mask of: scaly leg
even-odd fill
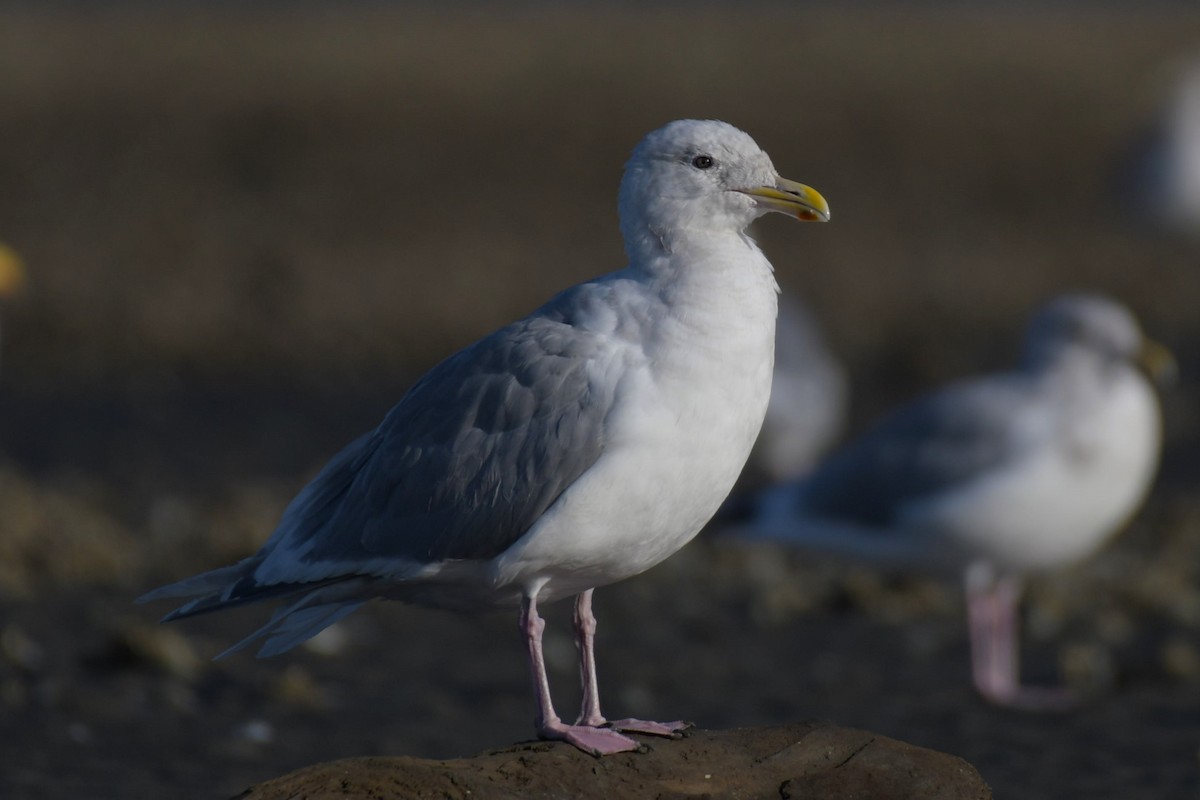
[[[594,647],[596,622],[592,609],[592,588],[577,596],[574,614],[576,641],[580,654],[580,671],[583,690],[583,697],[580,715],[576,722],[577,725],[592,726],[607,725],[616,730],[670,737],[677,737],[680,731],[690,727],[690,723],[679,721],[664,723],[632,719],[626,719],[607,723],[600,709]]]
[[[580,659],[580,675],[583,692],[580,715],[576,721],[577,725],[596,727],[606,724],[606,720],[600,710],[597,675],[594,651],[594,638],[596,627],[596,622],[591,606],[593,590],[589,589],[577,596],[573,617],[576,644]]]
[[[584,725],[566,725],[554,711],[543,655],[542,640],[545,622],[537,613],[535,596],[527,595],[522,600],[520,626],[527,644],[537,708],[535,724],[538,736],[545,739],[565,741],[592,755],[598,756],[637,750],[641,747],[637,742],[612,730]]]

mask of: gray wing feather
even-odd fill
[[[292,502],[264,551],[260,580],[270,572],[272,554],[302,563],[353,564],[382,557],[425,563],[450,559],[491,559],[520,538],[561,493],[598,459],[604,447],[604,424],[613,400],[613,386],[596,379],[615,351],[604,338],[573,327],[567,314],[554,309],[570,309],[569,298],[561,296],[540,313],[506,327],[442,362],[416,384],[376,429],[347,447]]]
[[[1040,437],[1030,431],[1046,431],[1050,418],[1034,382],[1017,373],[960,384],[929,396],[887,418],[829,460],[805,483],[802,499],[805,515],[836,518],[876,526],[892,524],[898,511],[907,504],[952,487],[964,485],[1025,455]]]

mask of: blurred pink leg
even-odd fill
[[[593,590],[589,589],[577,596],[574,617],[576,642],[580,652],[580,667],[583,696],[581,711],[576,724],[593,726],[604,725],[616,730],[671,737],[677,736],[680,731],[690,727],[690,723],[679,721],[664,723],[632,719],[625,719],[607,723],[600,709],[594,649],[594,640],[596,621],[592,611],[592,596]]]
[[[637,742],[610,729],[564,724],[554,711],[543,657],[542,640],[545,623],[537,613],[535,596],[526,596],[522,601],[520,625],[527,644],[537,705],[536,730],[540,738],[565,741],[590,754],[597,756],[636,750],[641,747]]]
[[[989,578],[985,585],[968,585],[967,601],[973,677],[976,687],[986,698],[1002,704],[1017,690],[1017,650],[1013,635],[1013,618],[1015,603],[1006,607],[1006,597],[999,589],[1001,581]]]
[[[1075,698],[1066,687],[1023,687],[1019,681],[1018,608],[1021,587],[1018,579],[1011,576],[996,576],[974,570],[968,575],[967,586],[968,619],[973,678],[976,688],[985,699],[998,705],[1029,710],[1062,710],[1075,704]]]

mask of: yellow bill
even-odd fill
[[[1143,337],[1142,348],[1136,359],[1137,364],[1160,386],[1173,384],[1178,378],[1178,368],[1176,360],[1171,351],[1164,345],[1147,337]]]
[[[739,190],[743,193],[755,198],[759,205],[773,211],[784,213],[803,221],[814,221],[827,222],[830,218],[830,211],[827,201],[818,191],[806,185],[786,179],[780,178],[773,186],[762,186]]]

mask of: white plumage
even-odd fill
[[[619,206],[628,267],[565,291],[526,318],[507,326],[442,362],[416,384],[375,430],[348,446],[298,495],[261,551],[245,561],[161,588],[143,598],[192,597],[167,620],[266,598],[288,602],[265,626],[232,649],[265,638],[262,654],[278,653],[313,635],[370,599],[379,597],[463,610],[519,604],[538,698],[538,733],[598,754],[633,749],[638,745],[612,728],[670,735],[682,726],[629,720],[607,724],[600,712],[592,650],[591,589],[641,573],[686,544],[710,518],[735,482],[761,424],[770,388],[777,289],[770,265],[744,228],[771,209],[803,219],[828,219],[828,206],[815,190],[780,178],[767,155],[743,132],[723,122],[682,120],[651,133],[636,148],[622,179]],[[582,655],[584,702],[577,724],[567,725],[554,713],[542,659],[539,603],[576,595],[576,632]]]

